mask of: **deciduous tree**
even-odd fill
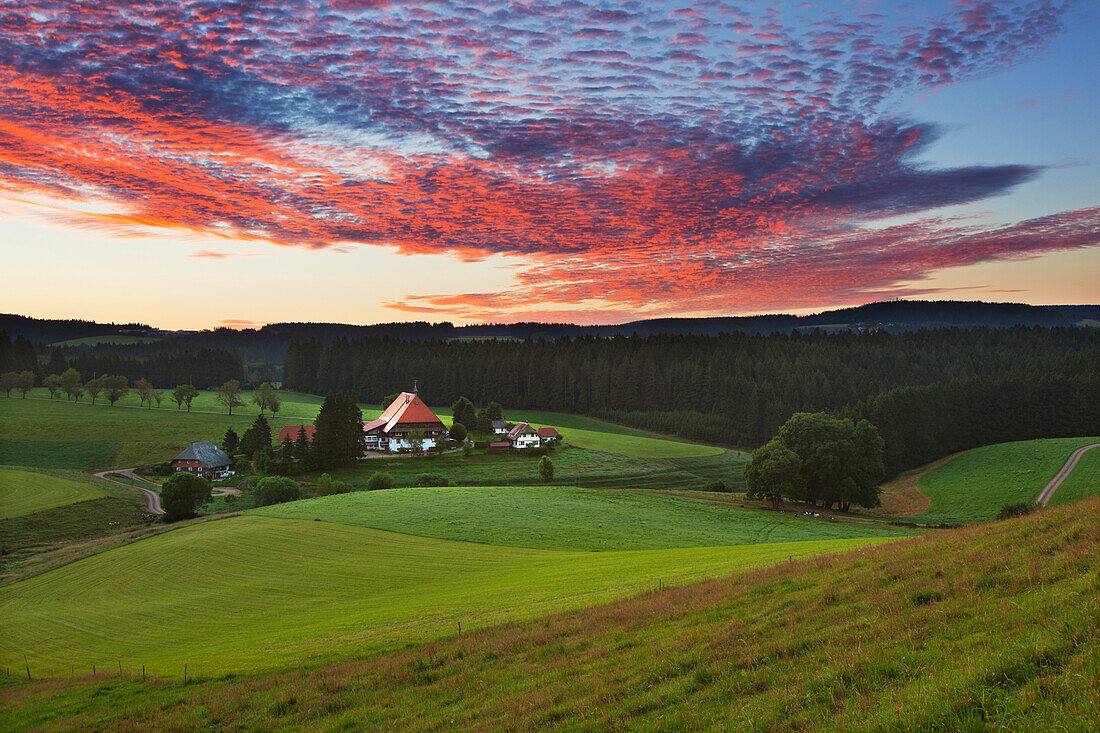
[[[221,404],[227,408],[230,416],[234,407],[244,406],[244,402],[240,397],[242,390],[239,380],[232,379],[227,381],[215,390],[216,394],[216,400]]]
[[[49,390],[51,399],[56,399],[58,393],[62,391],[61,380],[60,376],[57,374],[50,374],[43,378],[43,386]]]
[[[69,399],[76,400],[82,390],[81,379],[80,373],[75,368],[68,368],[60,375],[61,387],[65,392]]]
[[[103,381],[103,376],[89,380],[84,387],[90,398],[91,404],[95,404],[96,400],[104,389]]]
[[[24,400],[28,393],[33,390],[36,379],[33,371],[26,370],[18,373],[16,379],[16,387],[21,393]]]
[[[178,472],[169,478],[164,484],[160,493],[161,503],[165,513],[163,517],[165,522],[173,522],[195,516],[199,507],[211,500],[211,486],[205,479],[187,472]]]
[[[151,408],[152,404],[152,399],[154,388],[152,384],[145,378],[140,378],[134,382],[133,387],[134,391],[138,394],[141,406],[148,404]]]
[[[128,381],[125,376],[116,375],[100,377],[104,395],[112,407],[120,400],[129,393]]]
[[[174,389],[171,396],[172,400],[177,403],[177,409],[182,409],[183,405],[186,404],[188,413],[190,412],[193,399],[198,396],[199,392],[192,384],[181,384]]]
[[[746,497],[754,499],[766,499],[776,507],[784,497],[791,498],[804,496],[805,481],[802,474],[802,464],[798,455],[777,440],[773,440],[753,452],[752,457],[744,472],[746,481]]]

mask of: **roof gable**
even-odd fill
[[[382,413],[378,419],[385,421],[385,432],[389,432],[398,425],[410,423],[437,423],[442,426],[442,422],[421,399],[417,393],[402,392]]]

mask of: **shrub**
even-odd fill
[[[716,480],[705,483],[704,491],[717,492],[728,492],[732,491],[732,487],[728,487],[722,480]]]
[[[394,483],[391,474],[380,472],[374,472],[371,476],[368,482],[368,490],[377,490],[393,488]]]
[[[1034,508],[1032,504],[1025,502],[1003,505],[998,513],[997,518],[1002,520],[1017,516],[1025,515],[1031,512]]]
[[[317,485],[317,494],[323,496],[346,493],[351,492],[351,487],[344,483],[339,481],[333,480],[329,473],[323,473],[318,480]]]
[[[178,472],[166,481],[160,493],[161,503],[165,513],[163,517],[164,521],[169,523],[196,516],[198,508],[211,500],[211,486],[205,479],[187,472]]]
[[[539,462],[538,467],[539,475],[543,482],[548,482],[554,479],[554,467],[550,458],[544,455]]]
[[[455,423],[449,432],[449,437],[453,440],[461,442],[464,441],[468,434],[467,427],[460,423]]]
[[[443,487],[448,486],[448,480],[443,475],[424,473],[416,476],[414,485],[417,487]]]
[[[294,501],[301,498],[300,489],[296,481],[283,477],[267,477],[260,480],[257,484],[255,492],[255,506],[259,507]]]
[[[155,476],[169,476],[173,474],[173,470],[171,466],[171,463],[166,461],[155,465],[152,469],[152,474]]]

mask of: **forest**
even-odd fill
[[[480,404],[492,401],[518,408],[546,409],[585,414],[685,438],[749,447],[764,444],[792,413],[826,411],[865,417],[879,427],[887,444],[886,465],[890,474],[964,448],[1002,440],[1100,433],[1100,331],[1075,328],[1014,327],[1007,329],[935,329],[900,332],[696,336],[590,337],[544,341],[401,342],[383,337],[323,344],[315,340],[291,342],[284,363],[284,388],[316,393],[349,389],[368,402],[417,381],[428,403],[449,403],[463,395]]]

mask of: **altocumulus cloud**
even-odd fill
[[[1088,208],[994,229],[931,217],[934,208],[983,200],[1041,175],[1039,167],[1022,164],[933,169],[914,162],[939,133],[935,126],[893,113],[892,100],[928,88],[978,77],[1029,57],[1059,32],[1066,6],[1058,2],[959,2],[895,15],[845,14],[797,4],[782,12],[742,3],[581,2],[280,2],[72,3],[33,1],[0,5],[0,195],[68,202],[67,224],[103,228],[103,218],[83,213],[90,203],[111,205],[113,229],[167,228],[323,250],[355,244],[390,246],[407,253],[447,253],[468,261],[503,253],[526,261],[511,292],[412,296],[389,305],[403,311],[498,317],[548,308],[577,315],[576,304],[599,301],[609,309],[700,312],[835,303],[866,293],[890,293],[933,269],[1096,244],[1100,212]],[[911,223],[880,227],[876,222],[905,214]]]

